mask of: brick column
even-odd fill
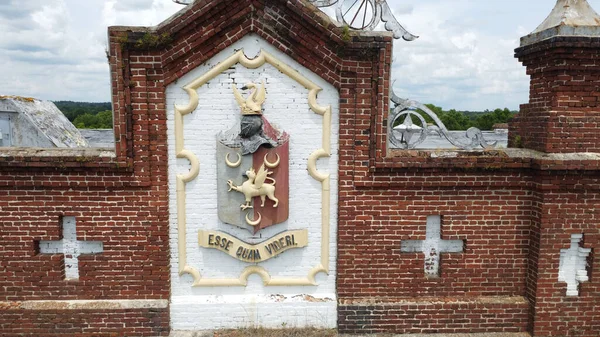
[[[521,47],[516,49],[516,57],[522,62],[531,78],[529,103],[522,105],[518,116],[509,126],[509,145],[540,151],[548,154],[552,164],[536,168],[531,218],[528,269],[526,280],[526,297],[530,304],[530,330],[535,337],[559,336],[598,336],[600,313],[600,284],[595,278],[575,284],[577,267],[582,281],[589,272],[593,275],[599,270],[594,260],[599,256],[586,259],[587,255],[578,256],[579,266],[565,264],[573,263],[560,254],[566,252],[574,240],[581,238],[581,248],[571,247],[573,251],[587,252],[591,249],[598,249],[600,242],[600,175],[592,161],[583,169],[573,164],[593,155],[582,152],[600,153],[600,18],[585,0],[558,0],[555,8],[546,20],[531,34],[521,39]],[[572,274],[559,276],[559,269],[564,275],[570,269]]]
[[[586,1],[558,0],[555,8],[546,20],[531,34],[521,39],[521,47],[516,49],[516,57],[522,62],[531,78],[529,103],[522,105],[519,116],[511,123],[509,137],[511,147],[521,147],[551,153],[600,152],[600,102],[600,18]]]
[[[522,147],[549,153],[600,152],[600,102],[600,37],[576,36],[556,36],[551,38],[518,48],[515,56],[522,62],[531,78],[529,103],[521,106],[520,114],[511,125],[509,137],[512,147]]]

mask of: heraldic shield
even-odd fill
[[[248,229],[255,233],[264,228],[283,222],[289,218],[289,137],[288,133],[275,129],[262,114],[262,105],[266,95],[264,81],[259,89],[253,82],[241,89],[254,89],[245,100],[234,85],[233,92],[242,112],[241,121],[228,131],[219,133],[217,137],[217,165],[218,213],[219,219],[225,223]]]

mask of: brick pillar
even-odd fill
[[[560,11],[581,10],[580,17],[587,20],[595,14],[585,1],[559,0],[554,12],[535,32],[521,39],[521,47],[516,49],[516,57],[522,62],[531,78],[529,103],[521,106],[520,114],[510,125],[509,138],[511,147],[521,147],[551,153],[600,152],[600,26],[594,26],[582,26],[571,17],[554,22],[552,20],[560,20]]]
[[[556,337],[561,336],[598,337],[600,329],[600,284],[596,278],[584,280],[588,274],[598,277],[597,250],[600,244],[600,173],[596,159],[583,164],[587,157],[596,157],[582,152],[600,152],[600,17],[585,0],[558,0],[555,8],[546,20],[531,34],[521,39],[521,46],[516,51],[516,57],[522,62],[531,78],[529,103],[521,106],[520,114],[509,126],[509,145],[545,152],[552,164],[537,169],[534,180],[534,195],[531,218],[528,267],[526,282],[526,297],[530,304],[530,331],[533,337]],[[587,259],[588,251],[596,249],[595,257]],[[576,278],[583,281],[579,284],[574,282]],[[560,162],[564,165],[552,167]],[[570,261],[567,254],[573,254]]]

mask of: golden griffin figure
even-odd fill
[[[251,208],[250,202],[253,197],[260,197],[261,201],[261,207],[264,207],[265,201],[267,197],[274,202],[274,209],[278,206],[279,201],[275,196],[275,186],[276,180],[267,176],[273,173],[267,170],[264,163],[262,164],[258,172],[251,168],[246,174],[249,178],[240,186],[235,186],[231,180],[227,181],[229,187],[229,191],[235,190],[236,191],[244,194],[246,203],[241,205],[240,208],[244,210]],[[266,179],[272,181],[271,183],[266,183]]]

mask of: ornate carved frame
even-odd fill
[[[192,167],[188,174],[179,174],[176,178],[178,241],[178,255],[179,275],[190,274],[193,278],[193,287],[210,286],[246,286],[249,275],[258,274],[262,279],[265,286],[304,286],[317,285],[315,278],[320,271],[329,274],[330,203],[330,174],[319,172],[316,163],[319,158],[331,156],[330,144],[331,140],[331,106],[324,107],[317,104],[317,93],[324,90],[303,76],[295,70],[277,59],[272,55],[263,50],[253,59],[248,59],[242,50],[240,50],[195,80],[183,87],[190,97],[188,106],[175,105],[175,135],[176,157],[188,159]],[[274,278],[262,267],[257,265],[247,266],[237,278],[208,279],[201,276],[198,270],[187,264],[186,229],[186,184],[196,178],[200,172],[200,163],[195,154],[185,149],[183,133],[183,116],[190,113],[196,109],[199,103],[197,89],[237,63],[249,69],[256,69],[267,62],[309,90],[308,97],[308,102],[312,111],[323,116],[322,148],[315,150],[308,158],[307,166],[309,174],[316,180],[321,182],[322,192],[322,203],[321,220],[322,224],[321,243],[321,256],[320,263],[310,270],[306,277],[290,278]]]

